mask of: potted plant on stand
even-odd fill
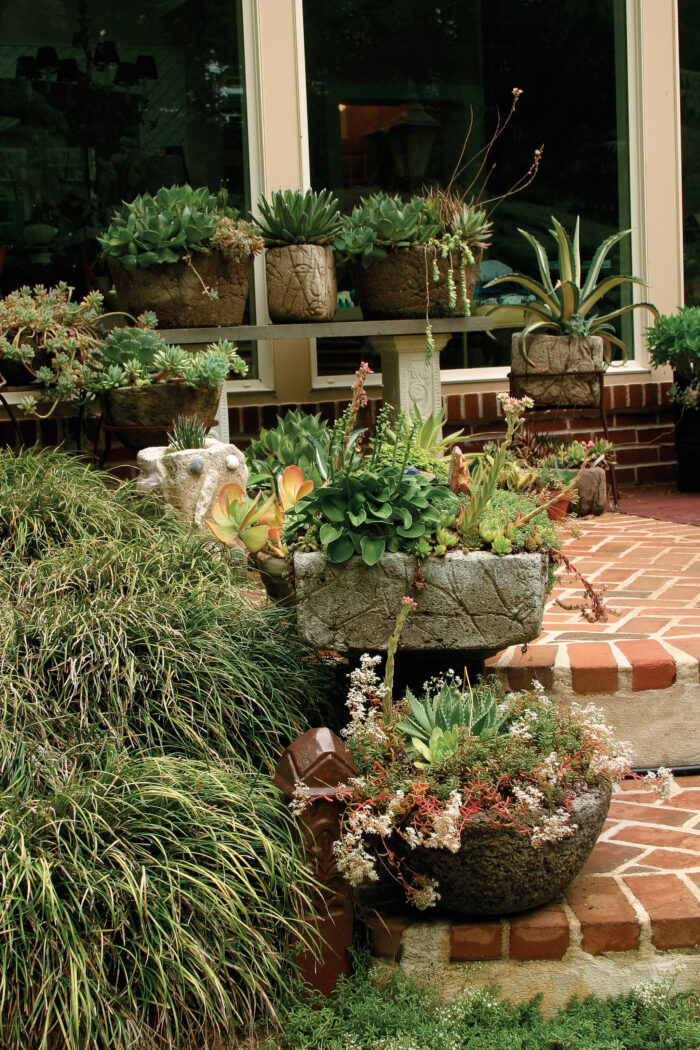
[[[700,492],[700,307],[682,307],[675,314],[660,316],[646,332],[647,343],[652,361],[656,366],[670,365],[674,372],[674,382],[669,393],[676,409],[675,443],[678,462],[678,489],[682,492]]]
[[[243,376],[248,368],[230,341],[209,345],[204,351],[192,352],[166,342],[152,326],[155,315],[141,315],[139,327],[116,327],[93,354],[85,374],[85,387],[101,404],[105,424],[119,429],[120,439],[131,449],[165,442],[170,428],[179,415],[196,416],[202,421],[211,424],[216,412],[222,385],[231,371]]]
[[[341,225],[338,203],[328,190],[319,194],[312,191],[285,190],[272,193],[270,202],[262,195],[258,202],[261,218],[256,220],[265,242],[268,310],[272,322],[331,321],[336,314],[337,285],[332,245],[340,231]]]
[[[98,239],[113,278],[122,309],[135,316],[154,310],[162,327],[238,326],[243,320],[254,257],[264,247],[261,234],[255,225],[240,218],[239,213],[227,205],[227,191],[221,190],[215,196],[206,188],[193,189],[186,185],[160,189],[155,196],[144,194],[126,204],[114,215],[108,228]]]
[[[644,285],[645,281],[633,276],[601,275],[607,255],[630,231],[621,231],[608,238],[598,247],[584,281],[582,274],[579,243],[579,221],[577,217],[573,238],[569,238],[562,225],[552,216],[553,229],[549,231],[556,240],[558,251],[558,278],[553,277],[546,251],[540,242],[525,230],[519,230],[535,251],[541,282],[522,274],[509,274],[498,278],[485,287],[510,283],[522,288],[526,326],[512,337],[511,374],[511,390],[515,396],[530,395],[538,406],[593,406],[601,403],[604,372],[613,361],[614,349],[620,350],[623,362],[629,356],[627,347],[615,333],[612,320],[636,309],[645,309],[658,316],[657,308],[646,302],[628,304],[603,314],[591,312],[607,294],[625,285]],[[497,304],[489,308],[489,316],[512,312],[513,305]]]

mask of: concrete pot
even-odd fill
[[[126,447],[136,449],[166,442],[169,430],[179,415],[194,416],[207,423],[212,422],[216,415],[221,391],[220,387],[192,387],[176,382],[165,382],[140,387],[132,386],[112,389],[100,397],[104,421],[107,425],[125,429],[117,431],[119,438]]]
[[[607,491],[605,469],[601,467],[588,467],[581,476],[576,486],[579,498],[572,506],[572,512],[579,516],[592,515],[599,515],[605,512]]]
[[[137,464],[142,475],[137,483],[143,488],[161,487],[165,500],[180,520],[212,537],[204,522],[211,518],[211,512],[222,488],[226,483],[237,482],[245,492],[248,475],[244,454],[234,445],[221,442],[214,438],[206,438],[204,448],[178,451],[168,451],[168,446],[154,446],[143,449],[138,453]]]
[[[286,605],[293,603],[295,592],[291,576],[291,567],[288,561],[273,554],[259,552],[255,558],[257,568],[268,597],[277,602],[282,602]]]
[[[590,407],[599,405],[604,381],[604,343],[599,336],[591,336],[585,338],[544,334],[530,336],[526,341],[526,349],[532,365],[525,358],[518,347],[519,333],[512,335],[510,384],[513,395],[518,397],[529,396],[540,406],[576,407]]]
[[[429,297],[429,314],[432,318],[461,316],[459,262],[455,252],[454,274],[457,291],[457,302],[455,308],[450,308],[447,277],[448,261],[437,257],[440,281],[434,282],[432,276],[432,256],[429,252],[427,262],[425,250],[418,247],[397,249],[389,253],[385,259],[374,259],[367,268],[359,266],[354,268],[354,277],[360,305],[365,319],[397,319],[426,317],[426,290]],[[466,267],[467,294],[470,300],[475,288],[481,255],[477,253],[474,264]],[[426,273],[429,282],[426,288]]]
[[[439,909],[471,917],[508,915],[541,906],[556,898],[584,866],[601,832],[610,805],[611,791],[609,786],[587,790],[573,801],[570,823],[578,826],[573,835],[533,848],[530,837],[514,828],[493,826],[485,814],[479,814],[467,823],[462,832],[460,849],[456,854],[444,849],[433,850],[422,847],[401,853],[412,870],[438,880]],[[536,813],[531,823],[536,824]]]
[[[296,553],[293,560],[299,635],[316,649],[384,651],[393,632],[402,597],[408,594],[418,602],[418,611],[408,618],[401,634],[399,650],[491,652],[533,640],[540,632],[546,592],[547,566],[545,555],[522,553],[501,557],[485,552],[450,552],[444,556],[420,560],[406,553],[386,553],[375,566],[366,566],[358,555],[341,565],[329,564],[324,552]],[[415,580],[420,579],[420,589],[413,586]]]
[[[192,263],[197,273],[185,261],[159,264],[129,271],[116,264],[110,264],[110,272],[116,288],[121,309],[134,316],[148,310],[156,312],[159,328],[179,328],[240,325],[243,318],[253,266],[252,255],[240,262],[217,251],[193,254]],[[203,290],[202,281],[209,288],[218,293],[218,298],[212,299]]]
[[[335,315],[337,296],[337,284],[334,258],[332,248],[326,245],[300,244],[271,248],[266,251],[266,271],[269,315],[273,322],[314,322],[331,321]]]

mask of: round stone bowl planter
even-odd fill
[[[184,261],[158,264],[129,271],[116,264],[110,264],[110,272],[115,285],[121,309],[136,317],[145,311],[155,311],[160,328],[178,328],[240,325],[243,318],[253,266],[252,255],[242,261],[235,260],[218,251],[211,251],[204,253],[193,253],[192,263],[197,272]],[[202,282],[218,295],[213,300],[203,289]]]
[[[293,560],[298,628],[302,640],[319,649],[374,651],[386,651],[403,595],[414,597],[419,609],[406,620],[399,643],[399,650],[456,651],[489,652],[533,640],[540,632],[546,592],[547,562],[543,554],[520,553],[501,557],[485,552],[455,552],[422,560],[405,553],[384,554],[375,566],[367,566],[358,555],[341,565],[330,565],[324,552],[296,553]],[[419,579],[421,588],[412,586]]]
[[[434,318],[460,316],[462,311],[460,290],[459,261],[456,252],[454,258],[454,277],[457,288],[457,302],[454,308],[449,306],[449,290],[447,278],[448,262],[439,257],[437,261],[440,277],[439,282],[434,282],[432,276],[432,255],[428,253],[428,260],[423,248],[399,248],[389,253],[385,259],[374,259],[367,268],[357,265],[353,271],[360,305],[365,319],[398,319],[426,317],[426,295],[429,295],[429,315]],[[466,266],[467,297],[471,299],[476,283],[481,256],[477,253],[474,264]]]
[[[328,245],[300,244],[271,248],[266,251],[266,271],[269,315],[273,323],[288,322],[316,322],[331,321],[336,313],[337,285],[335,265],[332,248]]]
[[[221,387],[191,387],[183,383],[173,382],[160,382],[141,387],[131,386],[116,388],[103,394],[100,399],[104,420],[108,426],[126,428],[117,432],[125,447],[137,449],[167,442],[169,429],[179,415],[196,416],[209,424],[214,419],[218,407]]]
[[[544,334],[529,336],[526,341],[527,361],[520,350],[518,343],[520,332],[512,335],[510,381],[512,394],[518,397],[531,396],[536,405],[566,407],[591,407],[599,404],[604,380],[603,340],[599,336],[579,337]]]
[[[512,827],[494,827],[485,814],[476,815],[462,830],[462,847],[456,854],[444,849],[407,849],[403,855],[413,871],[437,879],[440,896],[439,909],[470,917],[505,916],[541,906],[555,899],[583,868],[601,832],[610,805],[611,791],[609,786],[590,789],[576,797],[571,810],[570,824],[578,826],[572,835],[534,847],[529,836]]]

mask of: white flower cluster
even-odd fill
[[[437,889],[437,881],[422,875],[417,875],[410,886],[406,890],[407,901],[420,910],[424,910],[437,904],[440,899],[440,895]]]
[[[463,800],[459,792],[453,791],[450,795],[447,803],[443,809],[432,816],[433,830],[429,837],[425,839],[425,846],[429,848],[445,848],[451,852],[456,853],[461,847],[461,830],[463,822],[461,811]]]
[[[350,687],[346,702],[351,718],[350,724],[341,731],[341,735],[347,739],[351,738],[370,744],[385,746],[388,741],[387,735],[376,706],[368,710],[370,700],[381,702],[386,694],[387,688],[380,680],[375,670],[382,657],[378,655],[373,657],[365,653],[360,658],[360,666],[350,673]]]
[[[615,753],[609,754],[602,752],[594,754],[590,762],[589,771],[595,776],[607,775],[614,781],[622,780],[629,772],[633,751],[631,742],[619,742],[613,745]]]
[[[366,850],[363,836],[370,833],[370,826],[379,827],[378,819],[369,806],[362,806],[351,815],[340,839],[333,842],[333,851],[338,869],[351,886],[356,887],[370,881],[377,881],[378,877],[375,858]]]
[[[309,787],[299,780],[295,785],[292,799],[289,804],[292,814],[296,817],[300,817],[305,809],[311,803],[311,793]]]
[[[513,785],[512,792],[519,805],[530,811],[536,811],[540,809],[545,801],[543,793],[531,784],[524,787],[517,785]]]
[[[578,829],[578,825],[570,823],[570,815],[566,810],[558,809],[552,815],[545,817],[540,825],[534,829],[531,838],[531,844],[533,848],[538,848],[548,842],[555,842],[572,835]]]
[[[538,771],[538,775],[544,778],[547,783],[554,786],[558,785],[562,778],[561,760],[559,756],[556,752],[550,752],[541,765]]]
[[[509,736],[514,739],[519,739],[525,741],[532,739],[532,732],[533,724],[537,721],[538,713],[527,707],[518,721],[513,723],[509,729]]]
[[[650,771],[643,777],[643,785],[656,793],[658,797],[664,800],[671,799],[673,792],[673,788],[675,781],[671,770],[665,767],[659,767],[657,771]]]

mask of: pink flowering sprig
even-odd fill
[[[355,372],[356,380],[352,387],[352,394],[349,412],[345,427],[345,435],[348,439],[355,428],[357,418],[360,408],[366,407],[368,403],[368,399],[365,387],[366,381],[369,375],[373,374],[373,370],[368,363],[363,361]]]

